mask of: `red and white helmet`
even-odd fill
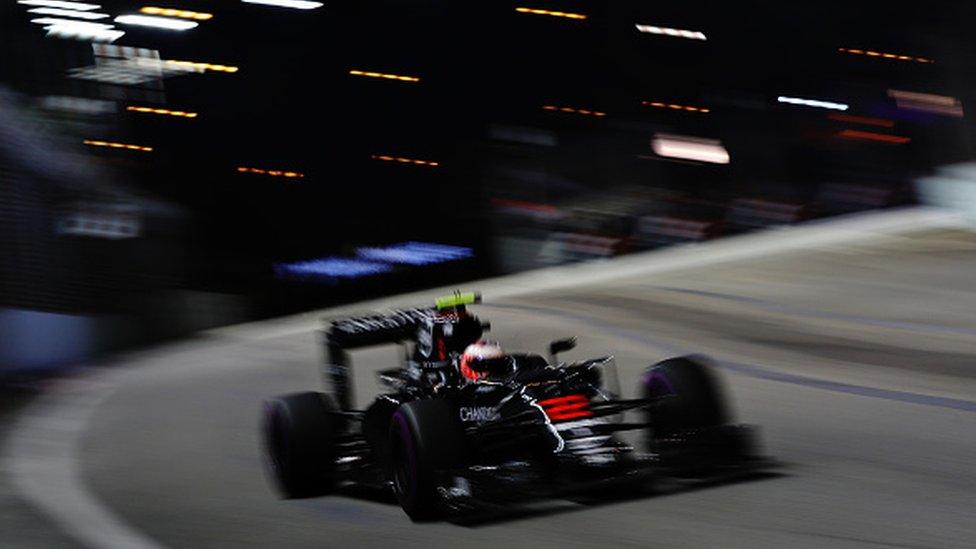
[[[497,342],[485,340],[480,340],[467,347],[461,357],[460,366],[460,372],[466,378],[473,381],[485,378],[495,369],[494,367],[507,360],[507,355]]]

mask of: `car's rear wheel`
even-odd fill
[[[724,424],[729,421],[730,415],[722,389],[715,375],[702,360],[690,357],[679,357],[665,360],[649,368],[641,378],[641,390],[645,398],[663,397],[659,403],[649,411],[649,419],[654,437],[666,436],[682,430],[705,428]]]
[[[327,395],[314,392],[304,392],[277,397],[265,403],[262,434],[267,468],[282,496],[286,498],[313,497],[331,492],[335,487],[335,439],[339,424],[335,409]]]
[[[401,506],[408,516],[415,521],[428,520],[438,517],[441,511],[440,498],[437,490],[439,483],[438,472],[459,466],[463,457],[464,439],[457,413],[457,408],[449,402],[441,400],[420,400],[403,404],[393,415],[390,428],[391,476],[395,493]]]

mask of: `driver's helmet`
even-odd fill
[[[473,381],[484,379],[494,374],[499,374],[510,369],[510,358],[496,341],[479,340],[466,348],[460,359],[460,372],[467,379]]]

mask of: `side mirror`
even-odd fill
[[[571,337],[569,338],[561,339],[552,341],[549,346],[549,353],[551,358],[551,362],[555,363],[558,354],[572,349],[576,347],[577,342],[575,337]]]

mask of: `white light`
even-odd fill
[[[139,15],[123,15],[115,18],[116,23],[149,27],[180,31],[192,29],[198,26],[198,22],[162,17]]]
[[[44,109],[92,115],[111,113],[116,111],[116,105],[113,101],[89,99],[80,97],[66,96],[46,96],[39,99],[39,105]]]
[[[887,94],[895,99],[896,105],[899,109],[915,110],[959,117],[965,116],[962,104],[959,99],[952,97],[926,93],[906,91],[890,89]]]
[[[39,6],[68,9],[71,10],[88,11],[98,9],[102,6],[98,5],[60,0],[18,0],[19,4],[34,6]]]
[[[323,6],[324,4],[320,2],[304,0],[241,0],[245,3],[258,4],[283,7],[293,8],[306,10],[315,9]]]
[[[702,40],[704,41],[708,39],[704,33],[696,31],[661,27],[637,24],[635,26],[639,32],[687,38],[691,39]]]
[[[112,42],[123,36],[126,32],[112,28],[107,28],[95,27],[90,24],[72,21],[72,22],[53,25],[46,27],[47,35],[57,37],[99,42]]]
[[[719,164],[726,164],[730,163],[730,156],[719,140],[704,139],[681,136],[659,134],[654,137],[651,144],[653,151],[660,156],[665,157]]]
[[[777,97],[777,102],[820,108],[844,111],[848,110],[849,106],[845,104],[833,102],[783,96],[782,96]]]
[[[67,27],[82,29],[99,29],[106,30],[114,28],[114,26],[110,24],[98,23],[68,19],[46,17],[46,18],[31,19],[32,23],[50,26]]]
[[[28,10],[29,13],[34,13],[44,15],[49,15],[67,17],[71,17],[80,19],[91,20],[103,19],[109,17],[108,14],[83,11],[70,10],[55,8],[42,7]]]

